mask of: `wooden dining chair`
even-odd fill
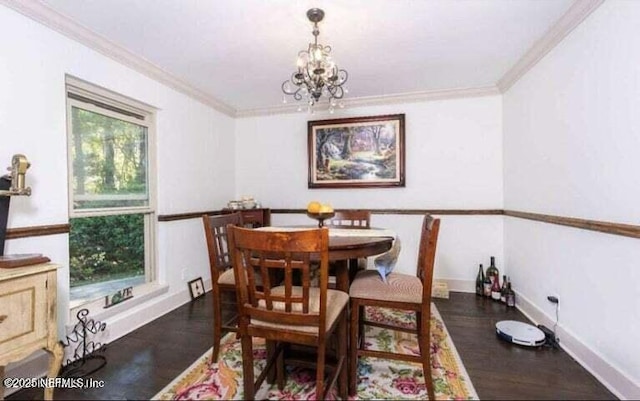
[[[324,224],[330,228],[341,228],[362,229],[366,229],[370,228],[370,218],[371,214],[369,210],[344,210],[340,211],[336,211],[334,217],[328,220],[326,220]]]
[[[346,399],[347,391],[347,317],[348,293],[328,289],[328,228],[285,232],[260,231],[230,226],[228,230],[238,294],[239,327],[242,344],[244,387],[244,399],[252,399],[267,375],[273,374],[270,370],[276,367],[278,388],[284,389],[284,360],[290,344],[297,344],[316,348],[316,400],[325,399],[333,384],[337,381],[341,398]],[[264,337],[267,342],[267,362],[263,371],[254,379],[253,337]],[[312,262],[320,264],[319,287],[311,287],[310,269]],[[335,356],[330,355],[329,338],[335,334],[337,339]],[[302,279],[300,285],[294,285],[293,275],[297,271]],[[331,372],[331,376],[325,379],[325,369]],[[274,281],[272,277],[283,277],[282,281]],[[258,276],[263,285],[258,285]]]
[[[334,217],[329,220],[325,221],[325,225],[330,228],[351,229],[371,229],[370,220],[371,214],[369,210],[343,210],[339,211],[336,211]],[[364,270],[367,268],[367,258],[360,258],[349,261],[350,282],[353,280],[357,271]],[[336,267],[331,262],[330,267],[330,272],[334,271]],[[333,262],[336,263],[344,263],[342,262]]]
[[[229,251],[227,233],[227,225],[243,225],[242,214],[237,212],[234,213],[214,216],[204,215],[202,217],[208,251],[212,286],[213,322],[213,342],[212,363],[217,361],[220,349],[220,343],[223,329],[228,331],[237,332],[237,327],[235,323],[236,317],[235,308],[232,318],[223,322],[222,293],[234,294],[233,295],[235,301],[236,288],[233,268]]]
[[[350,395],[356,395],[358,356],[365,356],[422,363],[429,400],[434,400],[434,387],[431,373],[430,346],[431,297],[434,263],[440,223],[440,219],[435,219],[425,214],[422,226],[417,265],[417,272],[416,276],[392,272],[387,277],[387,283],[383,282],[378,272],[374,270],[359,271],[350,287],[350,306],[351,310],[350,333],[350,354],[349,359],[351,375],[349,389]],[[420,352],[420,356],[365,349],[364,325],[368,325],[417,334]],[[388,324],[367,321],[364,307],[382,307],[416,312],[416,326],[409,328],[395,326]]]

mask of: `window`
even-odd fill
[[[71,301],[76,304],[97,299],[127,287],[143,284],[154,280],[153,258],[154,206],[154,167],[152,154],[154,139],[153,123],[155,110],[151,107],[72,78],[67,77],[67,113],[70,181],[69,186],[70,233],[69,240]]]

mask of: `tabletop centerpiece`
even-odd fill
[[[335,216],[335,212],[332,206],[328,204],[323,204],[316,201],[311,201],[307,206],[307,215],[312,218],[318,221],[318,227],[320,228],[324,226],[324,221],[331,218]]]

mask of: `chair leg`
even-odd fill
[[[241,343],[242,347],[243,363],[243,373],[244,395],[244,399],[251,400],[255,398],[255,384],[254,380],[253,357],[252,337],[247,335],[242,335]]]
[[[355,397],[356,393],[358,374],[358,350],[359,346],[358,343],[359,321],[360,306],[357,300],[353,299],[352,298],[350,308],[351,315],[350,324],[349,349],[349,395]]]
[[[339,367],[340,370],[338,382],[339,391],[339,395],[342,400],[347,400],[348,390],[348,373],[347,338],[347,309],[342,314],[338,329],[338,334],[337,355],[343,358],[342,363]]]
[[[211,362],[213,363],[217,362],[220,350],[220,346],[222,333],[222,312],[221,299],[220,288],[216,285],[212,288],[213,310],[214,315],[213,318],[213,348]]]
[[[284,389],[286,380],[285,375],[285,370],[284,357],[285,351],[284,349],[279,352],[277,357],[276,366],[276,380],[279,391]]]
[[[277,341],[271,340],[266,340],[266,351],[267,355],[266,358],[267,362],[272,360],[274,357],[276,358],[274,364],[267,373],[266,379],[268,384],[272,384],[276,383],[279,390],[283,390],[285,383],[284,358],[285,349],[281,349],[277,356],[275,355],[276,351],[280,345]]]
[[[324,389],[325,358],[326,350],[326,339],[321,337],[321,338],[318,344],[318,350],[316,368],[316,400],[324,400],[326,395]]]
[[[435,394],[432,376],[430,348],[430,318],[423,317],[420,312],[416,312],[418,325],[418,338],[422,362],[424,375],[425,384],[427,388],[428,396],[429,400],[435,400]]]
[[[266,352],[266,360],[269,361],[274,357],[275,351],[277,344],[275,341],[270,340],[266,340],[265,344]],[[276,372],[273,368],[268,372],[266,380],[268,384],[272,384],[275,382],[276,378]],[[278,368],[276,364],[276,369]]]

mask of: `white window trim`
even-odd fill
[[[166,289],[157,283],[157,251],[155,234],[156,230],[156,178],[157,174],[156,157],[156,127],[155,123],[157,108],[66,74],[65,96],[67,108],[67,146],[69,179],[68,180],[68,205],[70,218],[95,216],[102,215],[144,214],[145,246],[145,269],[146,283],[139,286],[134,287],[134,295],[138,293],[145,294],[144,299],[164,293]],[[71,110],[72,105],[94,112],[147,127],[147,146],[148,178],[147,183],[149,195],[149,205],[141,207],[90,209],[74,210],[72,205],[73,199],[73,180],[72,143],[70,135],[72,131]],[[129,116],[68,97],[68,92],[144,117],[141,119]],[[96,308],[105,297],[95,299],[70,302],[70,311],[86,306]],[[114,312],[122,309],[114,307]]]

